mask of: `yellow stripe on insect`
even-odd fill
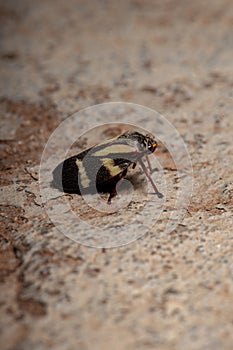
[[[135,151],[134,148],[128,145],[116,144],[118,145],[111,145],[97,151],[92,154],[92,156],[99,156],[97,157],[105,156],[111,154],[119,154],[130,153],[134,151]]]
[[[83,188],[88,188],[91,182],[90,178],[89,180],[87,173],[86,172],[85,166],[84,168],[82,161],[78,159],[76,161],[76,165],[78,166],[80,178],[81,184]]]
[[[113,159],[107,158],[103,158],[102,161],[103,161],[103,165],[108,169],[110,176],[114,177],[115,176],[120,174],[121,172],[122,174],[123,169],[121,168],[117,165],[115,165],[115,163]]]

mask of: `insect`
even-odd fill
[[[144,135],[136,131],[127,131],[113,138],[105,141],[89,148],[76,155],[65,160],[56,167],[53,172],[54,183],[66,193],[76,193],[80,194],[95,193],[109,193],[107,203],[110,204],[112,199],[117,194],[116,187],[125,177],[130,166],[134,169],[138,162],[147,177],[151,183],[155,192],[160,199],[164,196],[160,193],[150,175],[142,159],[146,155],[148,163],[151,170],[148,155],[153,153],[157,147],[157,143],[153,135]]]

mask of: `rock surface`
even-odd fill
[[[231,0],[196,2],[172,0],[164,1],[141,0],[116,2],[110,1],[55,1],[35,2],[24,0],[16,3],[12,1],[0,5],[2,27],[0,55],[1,73],[0,87],[1,115],[0,137],[1,161],[1,186],[0,325],[1,350],[54,349],[58,350],[153,349],[233,349],[233,221],[232,142],[233,120],[233,6]],[[154,225],[146,235],[130,244],[112,249],[96,249],[79,244],[62,235],[49,219],[40,197],[38,177],[41,156],[46,143],[54,129],[73,112],[95,104],[109,101],[121,101],[137,103],[156,110],[175,126],[186,143],[193,165],[194,185],[191,202],[183,220],[169,235],[161,234]],[[176,191],[176,167],[160,146],[158,158],[163,166],[165,175]],[[66,196],[72,207],[78,204],[79,214],[85,219],[95,220],[82,204],[81,198]],[[159,224],[163,224],[174,205],[171,195]],[[111,216],[96,217],[96,223],[101,223],[104,219],[111,228]],[[128,218],[126,209],[118,221],[124,225]],[[134,210],[140,210],[140,199],[134,203]],[[105,130],[106,136],[112,137],[111,130]],[[86,139],[76,148],[82,149]]]

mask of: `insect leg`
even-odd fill
[[[109,193],[108,201],[107,199],[107,204],[111,204],[111,199],[115,197],[117,194],[116,187],[112,188],[114,189]]]
[[[148,164],[148,167],[151,174],[153,171],[150,160],[148,155],[146,155],[146,159]]]
[[[115,184],[115,185],[109,194],[109,197],[107,203],[110,204],[111,204],[111,199],[115,197],[117,194],[116,186],[118,185],[119,186],[124,179],[127,173],[127,169],[125,169],[121,175],[120,175],[118,180]]]
[[[148,171],[147,170],[147,169],[142,160],[141,159],[137,160],[139,161],[139,163],[141,166],[145,174],[151,183],[154,190],[158,197],[159,198],[163,198],[163,194],[160,192],[159,191],[156,186]]]

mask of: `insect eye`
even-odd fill
[[[154,142],[148,141],[148,146],[147,147],[149,151],[153,153],[157,146],[157,144],[154,140]]]
[[[148,143],[148,150],[150,150],[150,152],[153,148],[153,146],[150,140]]]

